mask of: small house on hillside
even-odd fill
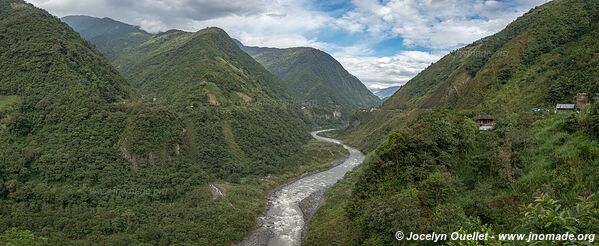
[[[496,125],[495,118],[494,116],[490,115],[479,115],[475,117],[474,116],[474,120],[478,125],[479,123],[479,130],[481,131],[485,131],[494,129]]]
[[[338,111],[334,111],[333,113],[333,117],[334,119],[338,119],[341,118],[342,114],[342,113]]]
[[[557,104],[555,109],[555,113],[570,113],[575,111],[576,107],[576,105],[574,104]]]

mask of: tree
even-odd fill
[[[595,200],[594,202],[594,195],[587,198],[579,198],[579,201],[571,207],[567,207],[558,200],[556,200],[546,195],[541,195],[532,203],[526,206],[523,211],[519,229],[524,232],[547,233],[562,233],[566,232],[575,233],[592,233],[596,231],[596,226],[599,225],[599,209]]]
[[[11,228],[3,233],[0,237],[0,242],[4,243],[8,246],[39,246],[48,245],[47,238],[35,236],[31,231],[27,230],[20,230],[16,228]]]

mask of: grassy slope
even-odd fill
[[[345,140],[358,139],[355,146],[369,146],[368,150],[382,141],[391,129],[399,129],[403,125],[391,119],[414,110],[446,108],[460,110],[469,110],[478,114],[488,113],[503,117],[513,112],[529,111],[534,108],[552,109],[556,103],[574,103],[576,93],[585,92],[591,95],[598,93],[599,61],[597,40],[599,40],[599,3],[594,1],[557,0],[536,8],[512,23],[500,32],[453,52],[423,71],[405,85],[400,91],[384,102],[382,110],[396,110],[399,114],[390,111],[376,112],[370,116],[363,112],[356,116],[370,124],[354,127],[343,132],[339,137]],[[389,129],[382,132],[378,129]]]
[[[217,98],[220,104],[227,106],[231,104],[244,105],[236,92],[242,92],[253,98],[259,103],[266,103],[259,100],[291,100],[286,86],[276,79],[259,64],[239,49],[233,41],[223,30],[216,28],[208,28],[195,33],[188,33],[175,30],[160,34],[125,54],[114,63],[130,82],[145,94],[163,97],[167,100],[179,103],[175,99],[184,100],[180,103],[192,103],[204,94],[211,93],[224,98]],[[207,102],[198,100],[201,105]]]
[[[0,94],[0,110],[1,110],[17,103],[19,99],[19,97],[17,96],[1,96]]]
[[[566,231],[576,230],[588,232],[588,226],[596,223],[592,219],[599,211],[598,202],[581,203],[578,199],[598,192],[597,179],[599,175],[599,153],[597,133],[598,112],[595,108],[593,114],[589,109],[580,115],[546,115],[514,114],[508,122],[504,122],[493,132],[472,135],[460,134],[463,130],[455,131],[457,138],[467,137],[451,145],[445,145],[446,137],[434,141],[434,147],[427,147],[428,153],[421,148],[410,147],[418,143],[426,144],[428,138],[437,138],[449,131],[448,125],[441,127],[411,127],[402,131],[399,135],[419,139],[414,142],[395,136],[372,153],[360,170],[349,175],[325,194],[325,204],[312,219],[306,245],[388,244],[394,242],[392,230],[398,228],[411,231],[453,231],[462,227],[479,232],[480,227],[470,228],[471,223],[477,218],[497,232],[533,231],[537,232]],[[555,216],[528,210],[527,205],[536,206],[535,198],[544,195],[560,200],[565,214]],[[394,204],[415,191],[414,199],[402,203],[411,205],[405,207]],[[453,146],[461,146],[450,151],[459,151],[449,155],[443,154]],[[437,161],[442,166],[427,166],[428,161]],[[575,217],[577,222],[554,222],[562,219],[568,221]],[[556,225],[549,227],[542,226],[551,221]],[[430,114],[439,115],[438,111],[423,114]],[[595,131],[587,127],[595,124]],[[441,172],[442,176],[436,176],[435,172]],[[550,205],[550,209],[561,210]],[[588,122],[593,117],[595,123]],[[585,208],[575,208],[577,204]],[[466,155],[458,153],[465,150]],[[444,149],[440,153],[436,148]],[[442,214],[451,214],[447,218]]]
[[[329,136],[343,140],[344,142],[361,150],[366,153],[374,150],[392,131],[397,129],[416,117],[419,113],[419,111],[384,110],[378,110],[373,112],[365,111],[354,112],[351,117],[349,126],[336,131],[328,132]]]
[[[0,47],[0,93],[3,105],[0,113],[0,232],[15,227],[29,230],[48,239],[51,244],[74,245],[86,244],[201,243],[213,245],[227,245],[232,241],[239,240],[254,226],[255,218],[263,209],[265,191],[301,173],[326,167],[333,160],[346,153],[340,146],[311,142],[302,146],[306,138],[284,138],[281,134],[296,136],[305,129],[279,119],[298,119],[287,109],[273,106],[254,109],[241,103],[236,104],[241,110],[213,110],[197,106],[198,113],[191,113],[159,103],[145,103],[100,53],[82,39],[65,24],[44,11],[17,0],[0,0],[0,39],[4,45]],[[238,145],[253,162],[246,164],[252,171],[236,172],[238,165],[224,146],[231,140],[221,117],[231,117],[231,131]],[[215,182],[226,189],[227,197],[213,200],[207,182]],[[268,73],[257,75],[255,87],[267,86]],[[260,91],[262,98],[282,94],[276,89]],[[252,127],[257,125],[266,130],[260,131]],[[259,142],[251,142],[240,135]],[[289,153],[285,159],[281,153]]]
[[[476,42],[462,49],[453,52],[421,73],[403,87],[401,91],[385,102],[384,109],[436,108],[475,109],[484,111],[505,112],[528,110],[533,107],[549,107],[558,102],[572,102],[577,92],[598,93],[599,84],[595,78],[599,75],[596,69],[599,63],[597,39],[599,32],[599,2],[593,1],[557,0],[536,8],[509,25],[499,33]]]
[[[421,73],[385,103],[382,110],[370,113],[362,112],[351,117],[355,124],[344,130],[333,134],[367,151],[373,150],[391,131],[404,128],[418,116],[429,111],[414,109],[448,108],[461,110],[463,116],[470,117],[481,112],[494,113],[499,117],[500,127],[493,133],[476,137],[478,146],[469,158],[482,158],[470,167],[462,166],[450,172],[467,184],[478,183],[477,186],[457,187],[463,199],[444,201],[444,205],[461,207],[467,216],[477,216],[501,231],[512,231],[517,224],[523,228],[534,228],[535,224],[526,221],[522,207],[543,193],[560,200],[565,208],[577,203],[577,196],[585,197],[597,192],[594,180],[597,172],[597,140],[576,126],[587,124],[582,115],[574,124],[563,116],[550,115],[540,118],[527,119],[526,112],[533,107],[550,108],[556,102],[573,102],[573,96],[579,92],[597,93],[597,55],[597,17],[599,13],[597,1],[554,1],[532,11],[511,24],[503,31],[450,54]],[[397,186],[379,178],[374,186],[380,189],[364,201],[362,195],[354,195],[366,184],[340,184],[327,193],[327,199],[347,199],[343,202],[326,205],[313,219],[308,238],[312,246],[323,242],[338,242],[339,238],[353,238],[353,243],[377,244],[390,239],[391,232],[381,234],[374,228],[370,228],[362,221],[375,219],[373,212],[363,211],[362,216],[346,217],[355,206],[380,206],[382,198],[384,204]],[[441,218],[428,218],[413,220],[425,225]],[[425,215],[434,207],[420,203]],[[410,196],[409,191],[399,191],[398,197]],[[459,221],[458,217],[444,220],[450,224]],[[374,171],[368,171],[360,178],[372,177]],[[575,125],[575,130],[564,130],[564,125]],[[329,216],[345,214],[346,218],[333,218]],[[473,173],[472,167],[488,174]],[[331,231],[325,228],[351,228]],[[572,226],[584,229],[585,223]],[[591,207],[591,214],[596,205],[580,204]],[[500,172],[493,165],[502,165]],[[347,182],[355,182],[356,178],[350,178]],[[459,213],[454,207],[445,207]],[[369,161],[366,166],[375,165]]]
[[[370,92],[359,80],[349,73],[331,56],[319,50],[311,48],[295,48],[283,49],[248,47],[241,47],[270,71],[286,83],[294,95],[304,102],[310,104],[315,104],[321,107],[314,109],[316,114],[330,114],[335,110],[342,112],[346,116],[355,109],[371,107],[380,103],[379,99]]]
[[[281,169],[293,155],[309,138],[306,127],[298,115],[298,109],[287,103],[293,100],[285,85],[240,49],[223,30],[216,28],[208,28],[195,33],[188,33],[174,30],[158,35],[139,46],[123,54],[115,63],[117,67],[129,80],[133,86],[139,89],[147,100],[159,105],[167,105],[180,114],[186,124],[186,128],[193,129],[188,135],[190,148],[196,150],[198,156],[211,164],[210,169],[217,177],[234,180],[247,174],[270,174]]]

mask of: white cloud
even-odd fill
[[[511,1],[473,0],[391,0],[387,1],[371,0],[353,0],[355,8],[338,19],[335,26],[353,33],[363,31],[375,37],[382,39],[393,37],[400,37],[404,39],[404,45],[417,46],[436,49],[449,49],[456,48],[497,32],[503,28],[510,22],[530,8],[549,0]]]
[[[333,54],[346,69],[362,80],[369,88],[375,88],[375,89],[404,84],[424,69],[441,58],[445,53],[439,52],[432,54],[432,53],[417,51],[404,51],[392,56],[382,57],[366,56],[358,54],[353,54],[347,51],[348,50]],[[354,48],[356,51],[360,48]]]
[[[179,29],[187,31],[196,31],[205,27],[216,26],[224,29],[232,36],[239,39],[247,45],[277,47],[309,46],[324,49],[328,45],[313,39],[308,39],[305,34],[320,28],[333,19],[325,13],[313,9],[310,0],[257,0],[249,2],[245,0],[95,0],[29,0],[35,5],[47,10],[53,14],[60,17],[68,15],[88,15],[98,17],[108,17],[127,23],[141,26],[145,30],[151,32],[158,32],[170,29]]]
[[[251,5],[244,0],[231,0],[225,1],[203,0],[28,0],[32,3],[37,6],[48,10],[52,13],[61,17],[65,15],[81,14],[102,17],[109,17],[129,23],[139,24],[145,29],[152,32],[159,31],[163,31],[167,28],[178,28],[193,20],[206,20],[230,15],[251,16],[265,12],[269,1],[254,1]]]
[[[195,31],[210,26],[222,27],[233,37],[250,46],[283,47],[308,46],[318,48],[330,52],[336,58],[351,72],[372,88],[403,84],[450,50],[457,48],[498,31],[530,8],[549,0],[513,0],[509,1],[489,0],[351,0],[352,7],[327,13],[319,10],[315,7],[326,4],[317,0],[230,0],[225,1],[219,0],[29,0],[34,4],[58,16],[79,14],[110,18],[141,26],[146,30],[154,32],[176,29]],[[315,33],[331,31],[342,30],[359,38],[352,44],[339,45],[335,40],[325,42],[320,41]],[[403,45],[408,47],[399,48],[394,56],[377,57],[375,47],[378,42],[397,37],[403,39]],[[409,51],[422,46],[432,52]],[[342,0],[335,0],[331,4],[338,3]]]
[[[233,15],[202,21],[195,21],[190,24],[192,29],[198,29],[210,26],[218,26],[228,31],[233,36],[239,39],[245,44],[251,46],[256,46],[277,47],[281,48],[299,46],[309,46],[317,48],[325,48],[327,45],[314,39],[310,39],[306,38],[306,33],[322,28],[333,19],[325,13],[319,11],[311,10],[310,2],[298,0],[278,0],[265,8],[265,12],[258,15],[254,15],[249,18],[247,16]]]
[[[423,47],[433,52],[405,51],[399,51],[396,55],[388,57],[375,57],[366,52],[350,52],[354,49],[368,50],[368,46],[359,48],[354,47],[333,53],[345,67],[371,88],[378,88],[404,84],[432,63],[438,60],[450,50],[461,47],[499,31],[512,21],[532,7],[548,2],[550,0],[525,0],[503,1],[481,0],[389,0],[385,1],[373,0],[353,0],[354,8],[335,20],[333,26],[351,33],[364,33],[370,36],[371,43],[397,37],[403,39],[403,45],[409,47]]]

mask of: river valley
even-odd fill
[[[331,130],[323,130],[319,131],[311,132],[312,137],[320,141],[330,142],[341,145],[349,151],[349,155],[344,159],[340,160],[338,164],[327,170],[309,175],[276,189],[269,198],[269,204],[267,212],[259,220],[259,227],[252,232],[240,245],[261,245],[278,246],[301,245],[303,233],[305,226],[305,216],[300,204],[305,204],[305,200],[312,199],[309,203],[313,204],[319,202],[322,198],[322,194],[326,189],[334,184],[355,167],[362,163],[364,159],[364,155],[358,150],[344,144],[338,140],[320,136],[317,134]]]

